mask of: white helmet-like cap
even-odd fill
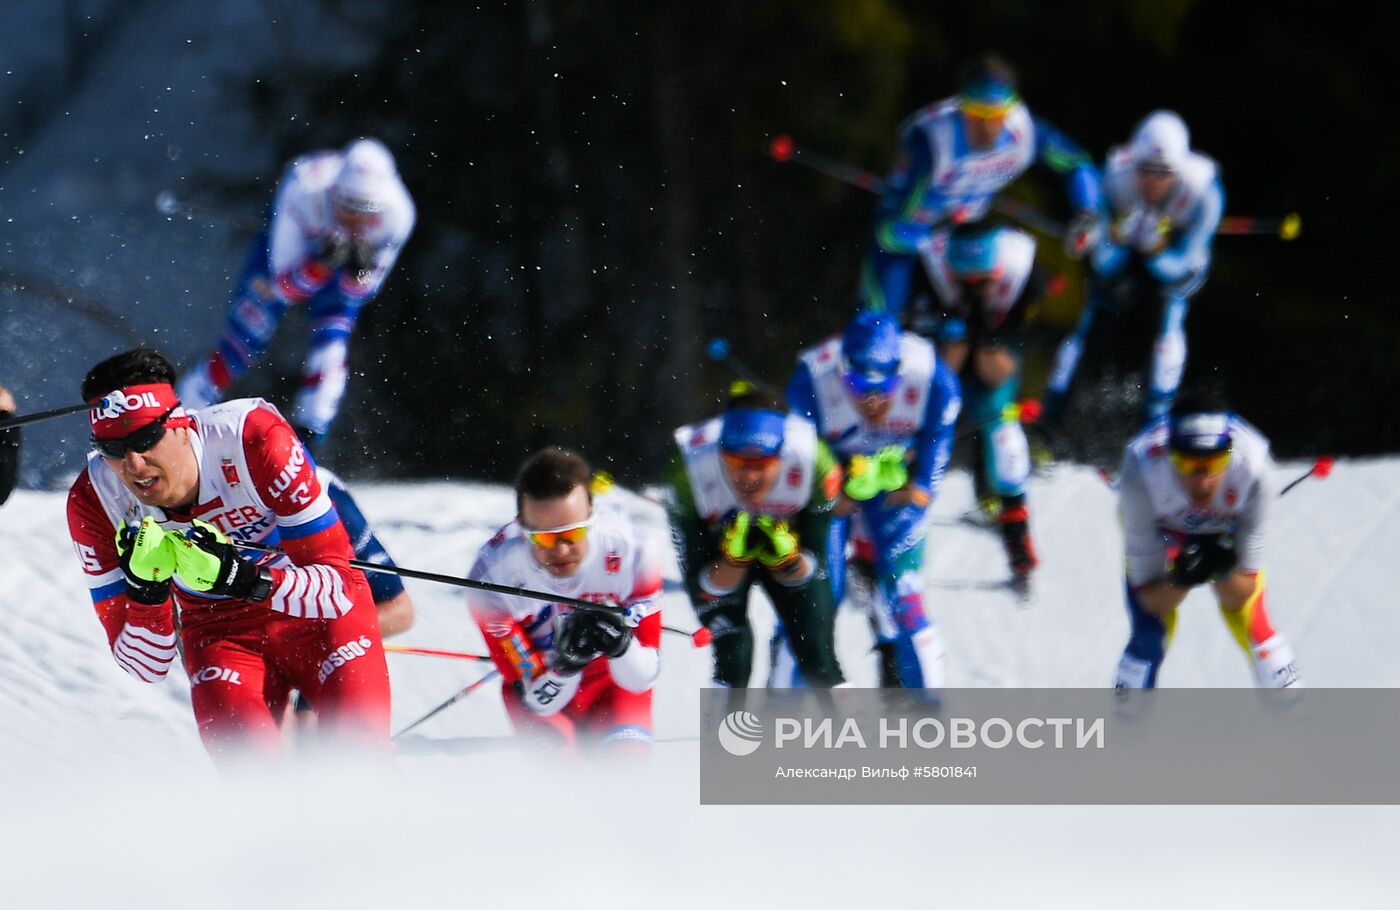
[[[355,212],[374,213],[381,211],[387,203],[397,177],[396,166],[392,155],[384,145],[376,139],[362,138],[350,143],[343,151],[343,165],[330,191],[335,206]]]
[[[1137,127],[1132,138],[1132,152],[1134,164],[1138,167],[1176,172],[1180,170],[1189,153],[1189,131],[1179,115],[1172,111],[1160,110],[1149,114]]]

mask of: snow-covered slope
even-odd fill
[[[656,701],[657,754],[648,769],[537,768],[514,751],[494,686],[472,695],[402,740],[397,772],[315,761],[217,781],[196,738],[183,679],[146,687],[127,678],[109,658],[66,536],[61,494],[20,491],[4,509],[0,553],[4,631],[0,638],[0,874],[7,906],[283,906],[480,905],[522,900],[568,906],[851,906],[891,898],[946,905],[1169,906],[1206,893],[1208,906],[1243,900],[1271,907],[1383,906],[1384,863],[1400,814],[1389,808],[698,808],[697,692],[708,675],[708,653],[668,635]],[[991,585],[1006,577],[999,539],[958,519],[973,502],[968,477],[954,473],[935,506],[927,563],[928,601],[949,642],[951,683],[962,686],[1098,686],[1108,683],[1126,635],[1114,495],[1092,471],[1069,468],[1032,485],[1033,526],[1044,564],[1029,603]],[[1400,632],[1386,567],[1400,540],[1400,461],[1343,462],[1327,481],[1307,481],[1279,503],[1270,535],[1270,608],[1276,625],[1293,638],[1302,668],[1313,686],[1400,686],[1400,668],[1387,657]],[[513,508],[510,491],[486,486],[417,484],[358,487],[360,501],[401,564],[456,575]],[[1242,686],[1251,678],[1205,594],[1187,604],[1161,682],[1171,686]],[[485,672],[473,662],[390,654],[396,731]],[[457,589],[409,580],[419,619],[401,643],[449,649],[481,649]],[[858,685],[875,681],[865,621],[847,608],[838,626],[843,666]],[[665,604],[667,623],[691,628],[695,619],[681,594],[669,594]],[[658,507],[620,491],[641,520],[665,534]],[[766,605],[756,598],[750,612],[762,633],[772,625]]]

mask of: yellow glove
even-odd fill
[[[853,500],[865,502],[882,493],[902,488],[908,482],[908,473],[904,462],[905,450],[903,446],[893,445],[881,449],[873,455],[855,455],[848,465],[848,476],[844,489],[845,495]]]
[[[753,526],[752,516],[747,511],[739,511],[724,530],[721,540],[721,554],[730,563],[736,565],[749,565],[760,551],[760,542],[749,543],[750,531]]]
[[[756,518],[755,525],[761,533],[760,544],[755,555],[758,562],[769,569],[783,570],[789,567],[800,558],[799,540],[786,521],[763,515]]]
[[[139,525],[124,522],[116,533],[116,545],[121,567],[129,579],[137,583],[168,582],[176,569],[176,556],[174,544],[167,531],[159,526],[153,517],[145,516]]]

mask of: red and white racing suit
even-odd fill
[[[655,600],[663,586],[660,560],[655,548],[645,541],[622,512],[600,505],[595,510],[587,551],[575,574],[568,578],[554,578],[535,560],[530,543],[516,522],[503,527],[482,549],[469,576],[474,579],[542,591],[591,602],[620,604],[642,618],[626,651],[619,658],[596,657],[581,673],[564,676],[549,669],[555,615],[572,610],[570,606],[487,592],[472,592],[467,599],[503,681],[502,693],[508,713],[521,735],[541,735],[574,750],[582,737],[607,743],[649,745],[652,740],[651,690],[659,673],[660,609]]]
[[[198,726],[207,749],[216,756],[234,746],[273,750],[281,746],[277,719],[290,687],[305,693],[318,715],[318,729],[329,735],[387,745],[390,701],[389,681],[374,604],[362,572],[351,567],[352,546],[303,446],[275,408],[259,399],[242,399],[187,413],[195,423],[188,437],[200,466],[196,506],[186,515],[142,504],[96,452],[70,489],[67,510],[70,532],[115,661],[131,675],[145,682],[161,682],[177,655],[177,629]],[[285,554],[266,554],[260,561],[270,569],[274,588],[265,602],[213,597],[186,589],[176,576],[171,598],[155,607],[129,601],[114,538],[122,521],[137,522],[149,514],[167,529],[186,530],[195,517],[211,523],[231,538],[281,548]]]

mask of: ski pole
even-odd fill
[[[999,413],[981,419],[958,429],[954,434],[954,440],[962,439],[992,424],[1004,420],[1030,424],[1036,423],[1040,416],[1040,403],[1033,399],[1026,399],[1021,401],[1008,403]]]
[[[489,655],[455,651],[415,647],[396,644],[384,644],[385,652],[478,661],[488,661],[492,659]],[[704,647],[710,643],[711,637],[709,629],[702,626],[692,632],[672,626],[663,626],[663,631],[685,637],[694,643],[694,647]]]
[[[1277,496],[1282,497],[1309,478],[1315,476],[1319,479],[1324,479],[1329,476],[1335,462],[1335,457],[1328,455],[1318,457],[1307,470],[1284,486]],[[1096,468],[1100,479],[1112,490],[1116,490],[1118,486],[1117,478],[1102,468]]]
[[[1241,216],[1223,216],[1216,230],[1216,234],[1241,236],[1252,235],[1269,235],[1276,236],[1285,241],[1295,240],[1301,232],[1301,218],[1298,213],[1292,212],[1280,218]]]
[[[504,585],[462,577],[452,576],[395,566],[387,566],[356,559],[349,559],[349,565],[362,571],[370,571],[429,581],[461,587],[573,606],[579,609],[625,615],[625,609],[619,606],[598,603],[514,586]],[[230,543],[239,548],[263,552],[285,554],[283,550],[265,545],[231,539]]]
[[[775,162],[784,163],[794,161],[825,175],[862,189],[878,194],[884,194],[885,182],[868,171],[796,145],[791,136],[786,134],[778,134],[769,143],[769,155]]]
[[[465,698],[484,685],[500,676],[500,672],[497,668],[492,670],[471,683],[447,700],[426,714],[402,729],[390,738],[397,739],[427,721],[452,705]]]
[[[880,195],[886,191],[885,182],[870,172],[797,145],[788,134],[778,134],[769,143],[769,156],[779,164],[793,161],[802,164],[813,170],[861,189]],[[1061,240],[1067,231],[1064,225],[1044,215],[1026,203],[999,197],[992,203],[997,210],[1031,228]]]
[[[494,669],[465,687],[450,698],[390,737],[396,740],[459,701],[465,698],[484,685],[500,676],[499,669]],[[435,656],[458,657],[462,659],[489,660],[488,656],[462,653],[411,648],[395,645],[385,645],[385,650],[402,653],[429,654]],[[702,626],[693,633],[671,627],[663,627],[667,631],[682,634],[692,639],[698,647],[709,643],[710,635],[708,628]]]
[[[1335,462],[1335,457],[1328,455],[1322,455],[1305,472],[1284,486],[1279,493],[1280,497],[1284,495],[1310,477],[1315,476],[1319,479],[1324,479],[1329,476]]]
[[[86,403],[59,408],[46,411],[14,416],[0,421],[0,431],[6,430],[34,423],[91,409],[104,409],[108,406],[105,398],[96,403]]]
[[[491,660],[490,655],[485,655],[462,652],[422,648],[393,644],[385,644],[383,647],[386,652],[440,657],[466,660],[483,661]]]
[[[699,648],[707,646],[712,642],[712,634],[708,627],[699,626],[692,632],[672,626],[663,626],[663,631],[683,636],[689,639],[694,647]]]
[[[626,614],[625,608],[610,604],[599,603],[513,586],[497,584],[463,577],[451,576],[394,566],[387,566],[351,558],[349,565],[363,571],[371,571],[508,595],[512,595],[559,604],[567,604],[577,609],[609,613],[621,616]],[[663,630],[687,636],[696,648],[710,644],[711,636],[707,628],[701,627],[693,632],[664,626]],[[265,545],[229,539],[232,545],[244,549],[285,555],[285,551]]]
[[[726,364],[741,379],[750,383],[756,387],[769,390],[779,391],[776,387],[758,377],[756,373],[733,354],[729,340],[723,337],[713,337],[708,343],[706,347],[707,354],[711,360]]]
[[[878,194],[884,194],[885,183],[870,172],[798,146],[789,135],[779,134],[769,142],[769,156],[778,163],[796,162],[853,186]],[[1223,216],[1215,232],[1223,236],[1274,235],[1287,242],[1296,239],[1301,231],[1301,217],[1296,211],[1281,217]],[[1031,228],[1054,237],[1064,238],[1066,226],[1028,205],[1015,199],[999,196],[992,203],[997,210]]]

